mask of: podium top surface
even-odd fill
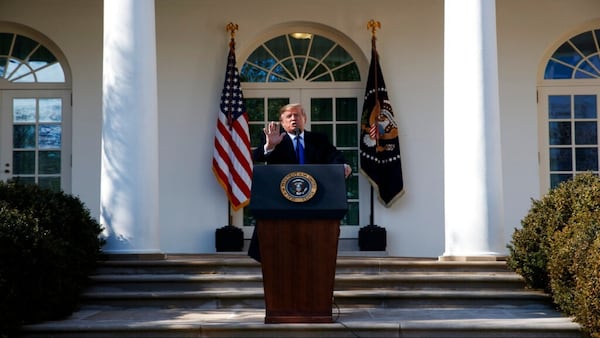
[[[292,218],[311,219],[342,219],[347,212],[346,187],[343,164],[271,165],[254,165],[250,205],[253,216],[259,219],[288,219]]]

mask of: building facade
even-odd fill
[[[340,250],[357,251],[358,228],[369,223],[370,187],[358,168],[358,131],[371,49],[371,31],[366,28],[371,18],[382,25],[376,32],[378,53],[398,126],[405,194],[389,208],[375,202],[373,223],[386,227],[388,255],[418,257],[494,257],[506,255],[511,235],[527,212],[533,198],[540,198],[548,189],[579,172],[598,171],[598,95],[600,91],[600,3],[595,0],[384,0],[373,3],[359,0],[308,0],[304,2],[185,0],[1,0],[0,5],[0,154],[3,181],[15,177],[78,195],[106,230],[108,253],[215,253],[215,230],[229,223],[230,212],[225,194],[212,172],[213,143],[230,36],[225,27],[230,21],[240,26],[235,35],[238,67],[243,75],[242,89],[247,100],[253,146],[265,122],[272,120],[277,107],[288,102],[300,102],[308,109],[308,129],[325,131],[352,162],[354,172],[346,189],[351,208],[342,225]],[[243,210],[231,213],[233,224],[242,227],[248,239],[253,227]]]

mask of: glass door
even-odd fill
[[[71,114],[70,91],[50,90],[7,90],[1,92],[0,119],[0,165],[2,169],[0,178],[4,181],[13,179],[28,184],[36,184],[56,191],[62,190],[70,193],[71,143]]]
[[[600,165],[599,150],[600,139],[599,126],[599,114],[598,99],[600,91],[597,87],[546,87],[540,89],[539,114],[540,114],[539,131],[541,182],[541,193],[545,194],[549,189],[557,186],[560,182],[570,179],[577,174],[589,171],[598,174]]]

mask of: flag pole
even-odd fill
[[[226,25],[226,29],[230,34],[230,39],[229,46],[231,52],[231,50],[235,51],[235,33],[239,28],[238,24],[233,24],[235,23],[231,22]],[[228,222],[228,226],[233,226],[233,217],[232,213],[231,202],[228,197],[227,216]],[[228,126],[230,130],[233,128],[232,117],[231,109],[227,109],[227,116]]]
[[[371,42],[373,51],[376,51],[376,30],[381,28],[381,23],[372,19],[367,23],[367,29],[371,30],[372,37]],[[370,185],[370,208],[369,225],[373,226],[375,225],[374,220],[374,189],[372,185]],[[375,73],[374,71],[375,91],[375,101],[377,105],[379,101],[378,96],[377,71],[376,62],[371,62],[374,66]],[[377,53],[375,52],[373,57],[377,57]],[[378,143],[379,141],[377,138],[376,142]]]

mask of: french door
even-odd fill
[[[45,188],[70,192],[71,188],[71,112],[70,91],[62,90],[1,90],[0,95],[0,180],[5,181],[13,179],[28,184],[37,184]]]
[[[563,181],[570,179],[576,174],[590,171],[599,174],[599,147],[600,141],[599,126],[599,106],[600,88],[593,86],[569,87],[545,87],[539,88],[539,139],[541,179],[540,185],[542,195]]]
[[[362,105],[362,90],[357,88],[350,88],[346,89],[284,89],[244,89],[244,95],[249,116],[251,143],[253,148],[259,145],[263,129],[268,121],[278,121],[278,110],[285,104],[298,102],[302,104],[307,115],[306,129],[313,131],[317,131],[328,135],[333,144],[342,152],[353,169],[353,175],[346,180],[346,187],[339,187],[346,190],[349,206],[349,210],[342,222],[340,237],[348,239],[358,238],[359,224],[366,223],[367,210],[362,210],[368,203],[360,203],[360,191],[368,192],[368,183],[358,172],[358,143],[360,112]],[[240,212],[236,220],[238,224],[242,222],[247,225],[251,216],[245,211],[243,217]],[[252,226],[244,226],[244,230],[247,238],[251,234]]]

